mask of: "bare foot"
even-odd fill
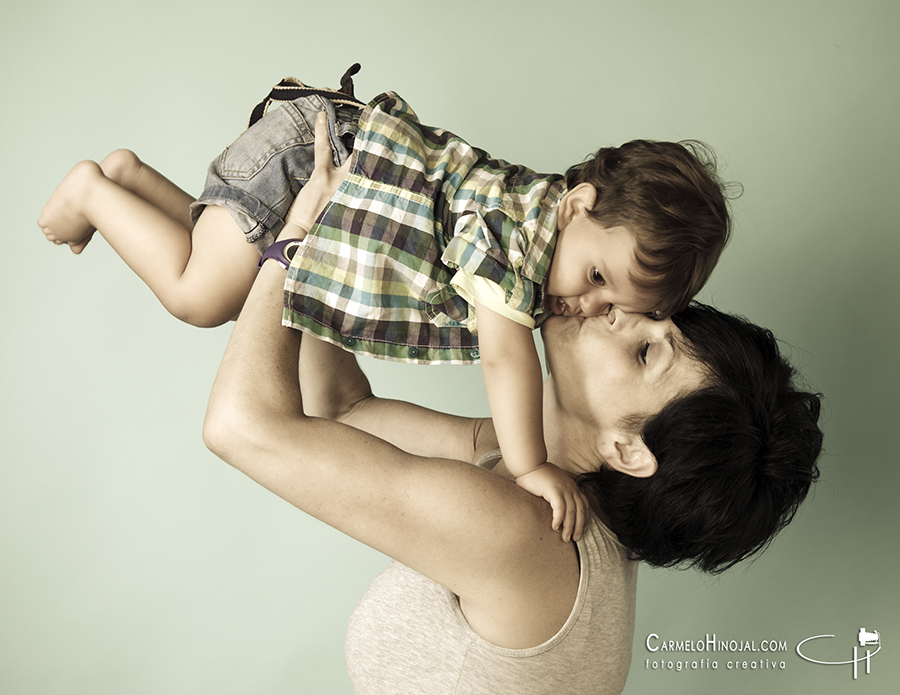
[[[74,254],[79,254],[85,247],[96,230],[82,211],[85,196],[92,179],[103,175],[101,168],[95,162],[84,161],[75,165],[56,189],[44,207],[37,223],[47,239],[57,245],[68,244]]]

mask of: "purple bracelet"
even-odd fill
[[[258,264],[258,269],[261,268],[266,260],[272,259],[278,262],[283,268],[287,269],[298,248],[304,241],[300,239],[288,239],[273,243],[268,247],[261,257]]]

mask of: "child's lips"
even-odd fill
[[[562,297],[557,296],[553,298],[551,305],[552,312],[558,315],[571,316],[577,316],[578,313],[570,308]]]
[[[552,298],[551,305],[551,309],[554,314],[559,315],[565,315],[567,312],[567,307],[564,300],[560,296],[556,296]]]

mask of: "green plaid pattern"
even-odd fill
[[[284,325],[302,330],[355,352],[389,360],[418,363],[468,364],[478,361],[478,337],[467,329],[471,309],[449,283],[458,268],[490,279],[505,290],[508,306],[537,318],[543,312],[543,288],[554,249],[557,205],[566,189],[561,176],[540,174],[492,157],[447,131],[422,125],[408,103],[390,91],[374,99],[362,113],[354,147],[350,172],[291,262],[285,286]]]

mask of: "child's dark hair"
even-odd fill
[[[822,447],[823,435],[819,428],[820,396],[795,388],[796,373],[780,354],[774,337],[768,330],[695,302],[688,309],[672,318],[684,335],[687,353],[704,365],[709,381],[706,387],[671,402],[642,426],[641,437],[657,458],[658,471],[648,478],[635,478],[607,467],[581,476],[578,483],[596,494],[613,530],[634,557],[656,566],[695,566],[715,575],[763,549],[792,519],[819,474],[816,462]]]
[[[646,275],[631,278],[635,285],[644,292],[663,319],[683,309],[706,282],[730,236],[730,217],[722,183],[719,178],[714,154],[708,146],[697,141],[665,142],[634,140],[616,148],[602,148],[587,160],[569,168],[565,176],[569,191],[582,182],[592,184],[597,192],[596,204],[587,214],[604,227],[625,226],[635,235],[638,264]]]

